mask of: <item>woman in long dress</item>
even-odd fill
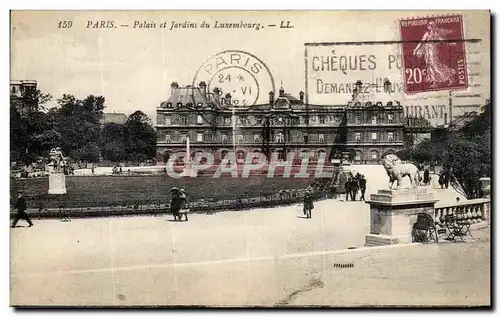
[[[442,36],[450,33],[453,31],[438,28],[433,21],[430,21],[427,26],[427,31],[423,36],[421,42],[417,45],[413,51],[413,55],[419,57],[423,56],[426,64],[426,72],[424,75],[424,82],[431,83],[431,87],[435,87],[439,84],[448,82],[448,85],[452,85],[456,71],[440,61],[439,51],[437,45],[441,43],[437,41],[444,41]],[[455,43],[450,43],[450,45],[455,45]]]

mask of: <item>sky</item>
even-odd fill
[[[479,94],[482,101],[490,97],[490,33],[489,11],[450,11],[444,12],[406,11],[126,11],[14,11],[11,15],[11,79],[37,79],[39,89],[52,95],[56,99],[65,94],[72,94],[79,98],[92,94],[106,97],[106,112],[122,112],[129,114],[139,109],[154,119],[156,107],[170,96],[170,85],[174,80],[182,86],[191,84],[198,70],[209,59],[220,52],[231,50],[245,51],[256,57],[268,67],[277,89],[282,85],[286,91],[298,97],[299,91],[305,91],[305,43],[325,42],[380,41],[401,41],[398,19],[457,13],[463,16],[465,38],[473,38],[482,40],[467,48],[469,61],[475,62],[469,72],[477,74],[471,81],[478,85],[463,92]],[[226,22],[260,23],[265,28],[255,29],[228,29],[214,28],[216,21],[219,25]],[[337,54],[351,55],[372,53],[382,60],[387,54],[385,49],[375,47],[361,52],[338,50]],[[447,103],[448,92],[419,94],[419,98],[431,97],[433,103]],[[259,84],[259,100],[264,101],[270,88],[268,78],[257,77]],[[357,74],[350,76],[338,77],[335,73],[329,79],[333,81],[355,81],[361,77],[373,77],[373,73]],[[170,30],[172,23],[196,23],[199,27]],[[309,102],[330,103],[328,97],[313,96],[310,92]],[[394,78],[401,77],[402,69],[387,70],[387,77]],[[308,49],[308,54],[325,54],[320,50]],[[204,20],[211,28],[199,28]],[[294,28],[278,28],[282,22]],[[404,101],[409,98],[402,94],[395,97]],[[465,99],[460,102],[472,103],[481,101]],[[381,68],[376,76],[383,76],[385,70]],[[71,27],[63,27],[65,22],[71,21]],[[93,28],[96,23],[107,28]],[[331,103],[340,102],[332,96]],[[160,28],[161,23],[166,23],[166,28]],[[134,27],[139,26],[156,26],[147,28]]]

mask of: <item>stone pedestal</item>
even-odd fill
[[[481,188],[483,192],[484,195],[482,196],[485,198],[490,198],[491,190],[491,179],[488,177],[484,177],[479,179],[480,183],[481,181]]]
[[[365,236],[365,246],[387,245],[406,243],[411,243],[411,233],[413,225],[416,222],[417,214],[422,213],[427,213],[434,217],[434,205],[436,201],[433,194],[424,187],[419,187],[411,189],[391,190],[379,190],[376,194],[372,194],[367,202],[370,204],[370,216],[371,220],[370,233]]]
[[[66,194],[65,177],[66,176],[62,173],[50,173],[49,176],[49,187],[48,194]]]

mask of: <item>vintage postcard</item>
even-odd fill
[[[491,307],[490,179],[492,170],[491,137],[490,11],[11,11],[11,15],[10,68],[10,305],[18,307]]]

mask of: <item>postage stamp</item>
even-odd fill
[[[468,85],[468,76],[466,64],[466,54],[463,30],[463,17],[459,15],[428,17],[400,20],[400,26],[403,50],[404,75],[405,79],[404,84],[406,93],[412,93],[456,89],[466,89]]]
[[[196,85],[203,80],[207,85],[209,92],[218,87],[218,94],[225,95],[230,94],[232,106],[249,106],[265,102],[267,97],[267,93],[275,90],[274,80],[269,68],[263,61],[253,54],[244,51],[236,50],[227,50],[218,53],[206,60],[196,73],[193,80],[193,85]],[[261,88],[266,90],[261,94]]]

